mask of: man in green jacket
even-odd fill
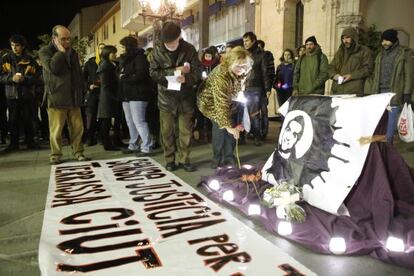
[[[332,94],[356,94],[362,96],[363,94],[365,79],[372,73],[373,63],[371,52],[369,48],[358,43],[358,35],[356,29],[352,27],[349,27],[343,30],[341,37],[342,42],[333,59],[329,66],[329,75],[334,81],[332,85]]]
[[[84,130],[80,107],[83,102],[83,88],[82,74],[79,61],[79,57],[75,50],[71,47],[70,36],[70,31],[64,26],[58,25],[53,28],[52,35],[52,41],[49,45],[42,47],[39,51],[39,57],[43,66],[43,74],[45,89],[45,100],[47,100],[50,134],[50,145],[51,149],[50,160],[50,164],[60,164],[62,155],[62,131],[66,121],[68,125],[73,156],[75,160],[82,161],[90,160],[83,155],[84,149],[82,141],[82,135]]]
[[[388,114],[387,139],[389,143],[393,143],[393,137],[397,127],[397,121],[400,113],[401,107],[404,102],[409,103],[411,102],[411,96],[414,86],[414,54],[413,50],[399,44],[398,33],[395,29],[388,29],[382,33],[381,41],[382,49],[375,59],[374,75],[371,89],[373,93],[382,93],[391,92],[396,94],[392,99],[390,104],[391,108]]]
[[[311,36],[305,40],[306,53],[300,57],[296,65],[295,64],[293,83],[293,96],[315,94],[324,94],[325,87],[325,83],[328,78],[328,60],[325,54],[323,54],[321,49],[317,42],[315,36]]]

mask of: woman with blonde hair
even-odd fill
[[[234,101],[240,91],[241,94],[244,90],[243,83],[252,67],[253,63],[250,53],[243,48],[239,46],[232,49],[226,56],[221,64],[214,69],[200,87],[197,102],[198,107],[202,114],[211,120],[213,125],[212,132],[213,159],[212,164],[213,168],[223,165],[235,165],[236,160],[234,155],[235,139],[239,139],[239,134],[244,128],[237,123],[237,117],[238,103]]]

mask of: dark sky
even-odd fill
[[[8,41],[11,35],[16,33],[25,36],[29,42],[29,48],[36,49],[39,42],[36,36],[47,33],[50,33],[53,26],[59,24],[67,26],[82,6],[83,7],[94,5],[106,2],[109,0],[57,0],[53,1],[35,0],[2,0],[0,3],[0,49],[6,48],[10,48]]]

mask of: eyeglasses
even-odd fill
[[[72,39],[69,37],[61,37],[63,38],[57,38],[62,42],[66,42],[64,41],[68,42]]]
[[[246,70],[246,71],[251,67],[250,64],[238,64],[234,65],[234,68],[240,70]]]

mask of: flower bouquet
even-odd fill
[[[289,221],[300,222],[305,222],[306,214],[304,209],[295,202],[300,200],[301,189],[299,187],[295,186],[293,182],[282,182],[281,184],[265,190],[263,194],[263,202],[270,207],[276,207],[276,211],[277,217],[285,219]]]

